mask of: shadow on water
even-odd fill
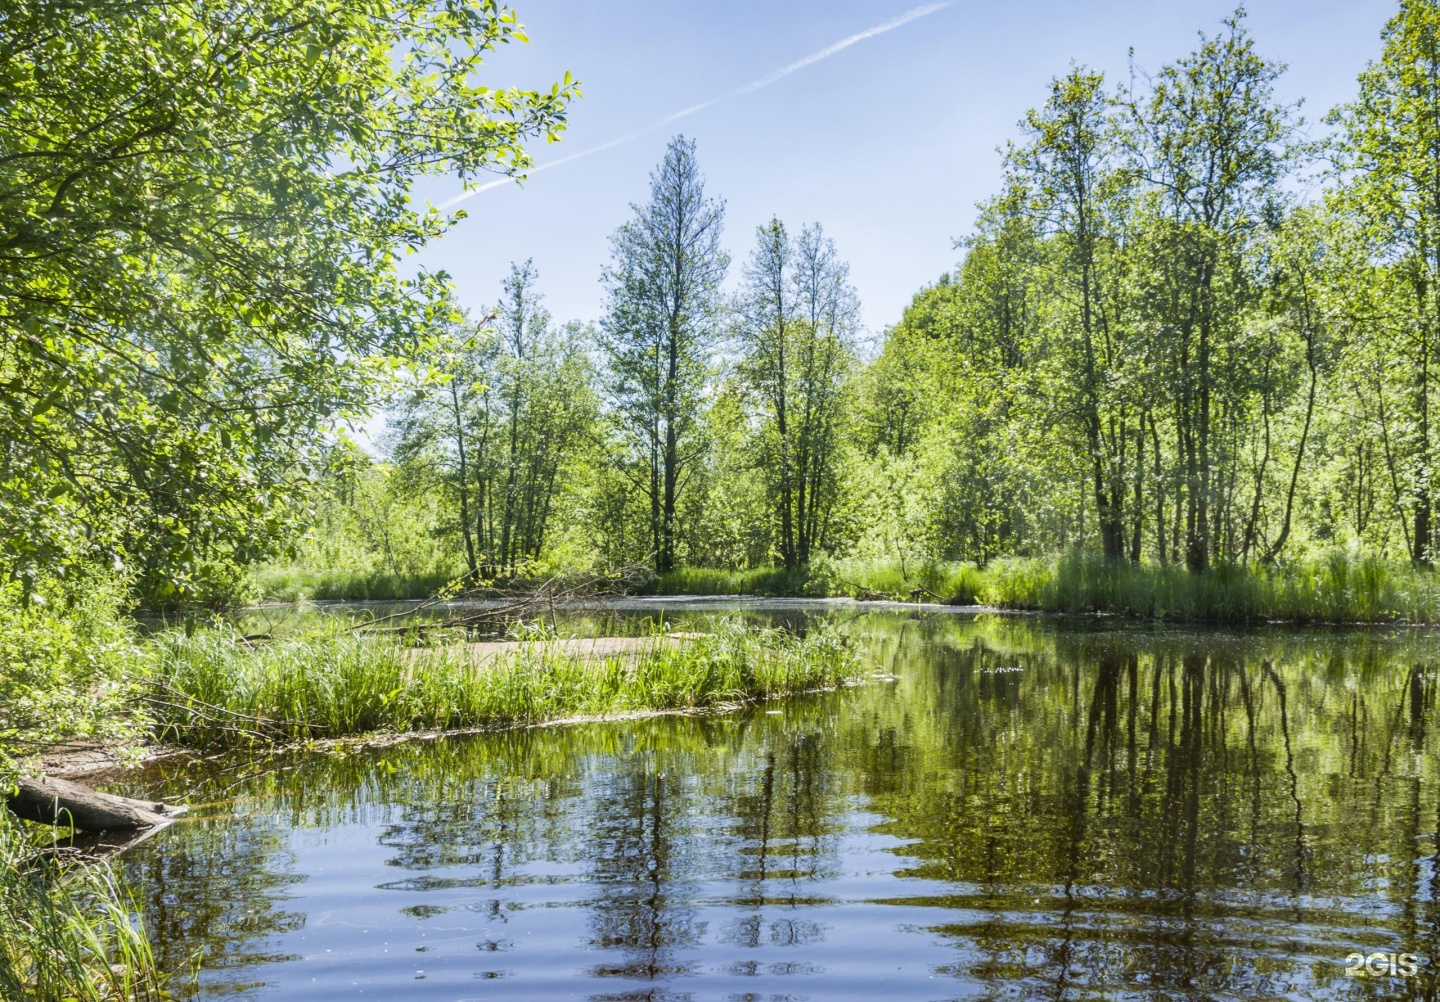
[[[203,806],[126,859],[167,966],[180,971],[203,949],[199,994],[315,998],[867,999],[880,998],[1434,998],[1440,949],[1436,705],[1440,639],[1405,633],[1256,632],[1248,634],[1112,629],[1039,620],[889,612],[847,615],[849,629],[899,681],[727,715],[549,728],[408,744],[352,755],[318,753],[155,767],[142,781]],[[1418,974],[1347,975],[1350,953],[1415,954]]]

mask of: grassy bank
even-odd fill
[[[1070,613],[1102,613],[1180,621],[1230,623],[1277,621],[1300,623],[1440,623],[1440,576],[1403,564],[1337,553],[1280,567],[1222,567],[1202,575],[1191,575],[1181,567],[1108,563],[1092,556],[1070,554],[1060,559],[995,561],[985,572],[979,600],[999,607]]]
[[[251,575],[252,590],[256,596],[264,600],[281,602],[337,600],[405,600],[430,598],[462,574],[464,569],[457,569],[454,574],[436,573],[409,576],[374,570],[315,569],[293,566],[266,565],[257,568]]]
[[[725,622],[682,644],[656,634],[632,652],[603,658],[585,657],[550,637],[529,640],[481,662],[463,645],[414,650],[393,635],[358,636],[336,629],[297,635],[258,647],[244,645],[234,632],[220,629],[176,630],[118,645],[100,661],[46,679],[43,706],[82,701],[86,686],[119,676],[130,698],[124,710],[110,706],[128,724],[120,738],[146,731],[169,743],[210,751],[373,733],[526,724],[569,717],[714,707],[857,683],[868,674],[858,654],[837,634],[821,631],[802,637]],[[37,829],[9,819],[0,808],[0,999],[106,1000],[159,998],[161,982],[143,925],[108,865],[38,873],[26,862]],[[14,769],[14,757],[63,735],[36,732],[34,743],[16,716],[9,731],[0,726],[0,761]],[[70,660],[81,658],[86,647],[76,642]],[[14,715],[0,707],[0,725]],[[87,724],[83,731],[93,737],[101,732]]]
[[[1401,563],[1339,553],[1276,567],[1220,567],[1200,576],[1188,573],[1183,567],[1110,562],[1094,555],[1072,553],[1056,558],[1001,558],[980,569],[971,564],[840,561],[821,565],[808,572],[683,570],[658,578],[655,590],[662,593],[842,596],[987,605],[1007,609],[1077,614],[1103,613],[1136,618],[1194,622],[1237,623],[1276,621],[1303,623],[1440,623],[1440,575]]]
[[[656,594],[698,595],[745,595],[947,601],[969,604],[984,583],[984,575],[973,564],[961,562],[927,561],[904,562],[849,559],[818,561],[806,567],[789,570],[782,568],[760,568],[741,570],[702,568],[682,568],[656,577],[649,590]]]
[[[33,846],[22,827],[0,812],[0,998],[43,1002],[153,999],[164,997],[149,942],[128,899],[108,866],[72,867],[60,872],[52,864],[35,867],[30,856]]]
[[[925,599],[969,594],[980,585],[982,576],[972,564],[963,562],[839,560],[826,559],[801,568],[765,567],[738,570],[688,567],[653,577],[645,591],[655,594],[801,596],[911,599],[918,588]],[[250,591],[254,597],[267,601],[284,602],[338,600],[405,600],[429,598],[459,579],[462,569],[449,576],[438,574],[407,576],[378,571],[358,571],[267,565],[252,571]]]
[[[829,597],[978,604],[1010,609],[1066,613],[1104,613],[1139,618],[1195,622],[1237,623],[1276,620],[1299,623],[1440,623],[1440,575],[1399,562],[1338,552],[1274,567],[1223,567],[1195,576],[1178,566],[1106,561],[1092,554],[1071,553],[1057,557],[996,559],[981,569],[970,563],[934,561],[823,560],[793,571],[772,567],[743,570],[684,568],[653,578],[646,590],[651,594]],[[302,593],[336,598],[419,597],[433,581],[363,579],[349,589],[337,587]]]
[[[168,742],[206,749],[335,737],[373,732],[514,725],[567,717],[710,707],[852,684],[866,674],[858,655],[837,635],[823,631],[801,638],[773,630],[749,629],[727,622],[682,645],[667,644],[658,636],[639,653],[601,658],[582,656],[544,639],[533,640],[479,665],[463,647],[429,649],[416,656],[391,636],[354,636],[337,632],[280,640],[257,649],[240,646],[225,632],[207,631],[188,637],[178,633],[158,639],[150,649],[149,678],[157,733]]]

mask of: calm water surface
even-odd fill
[[[349,756],[314,754],[155,767],[131,788],[191,798],[194,814],[125,857],[168,968],[185,972],[199,954],[201,998],[334,999],[829,1000],[1015,998],[1434,998],[1440,947],[1436,707],[1440,638],[1425,634],[1268,631],[1239,634],[1081,625],[1033,619],[786,604],[770,609],[749,602],[745,615],[804,628],[819,617],[837,621],[898,681],[731,714],[551,728],[415,743]],[[1414,953],[1418,975],[1347,976],[1348,953]],[[671,610],[677,623],[702,613]]]

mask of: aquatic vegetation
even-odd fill
[[[840,634],[821,629],[802,638],[778,630],[746,628],[727,620],[683,642],[652,634],[639,650],[597,658],[568,649],[554,635],[534,637],[482,660],[462,644],[419,649],[407,648],[398,637],[332,631],[286,638],[256,647],[238,644],[233,633],[217,630],[166,634],[149,647],[148,686],[157,733],[166,741],[207,748],[290,742],[373,732],[513,725],[567,717],[712,707],[852,684],[866,677],[862,659]]]
[[[267,600],[292,602],[304,600],[401,600],[430,598],[461,575],[462,569],[451,572],[440,571],[409,575],[382,570],[361,570],[280,565],[266,565],[254,570],[251,586],[257,595]]]
[[[163,979],[157,970],[149,939],[129,896],[108,865],[60,867],[34,862],[34,848],[19,825],[0,812],[0,997],[44,1002],[152,999],[162,997]]]
[[[1440,621],[1440,580],[1432,573],[1395,562],[1334,552],[1313,560],[1278,566],[1219,566],[1203,574],[1191,574],[1180,565],[1135,565],[1079,552],[1049,559],[1013,558],[998,560],[988,566],[977,594],[980,602],[1004,608],[1071,613],[1103,613],[1183,621],[1231,623],[1261,621],[1360,623],[1431,623]]]

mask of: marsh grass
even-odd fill
[[[828,561],[788,575],[686,569],[660,578],[657,590],[680,594],[772,594],[920,600],[1072,614],[1104,614],[1176,621],[1234,623],[1277,621],[1300,623],[1440,623],[1440,575],[1401,563],[1336,551],[1280,566],[1221,566],[1201,575],[1192,575],[1181,566],[1107,561],[1095,554],[1070,552],[1057,557],[1000,558],[981,568],[962,562]]]
[[[989,605],[1002,608],[1067,613],[1097,613],[1180,621],[1234,623],[1271,620],[1301,623],[1440,623],[1440,576],[1400,562],[1336,551],[1278,566],[1220,566],[1203,575],[1191,575],[1181,566],[1107,561],[1095,554],[1071,552],[1059,556],[998,558],[981,568],[970,562],[822,559],[802,569],[762,568],[743,570],[684,568],[656,577],[647,590],[654,594],[842,597]],[[382,581],[361,575],[316,587],[290,589],[316,598],[419,597],[444,583],[427,579]]]
[[[56,867],[54,863],[34,864],[33,847],[21,825],[0,814],[0,998],[41,1002],[157,999],[165,996],[149,942],[129,897],[108,865]]]
[[[638,652],[601,658],[568,651],[553,637],[531,639],[480,663],[462,646],[438,647],[411,654],[394,637],[349,635],[338,631],[287,638],[255,649],[238,645],[234,636],[221,631],[166,635],[151,645],[151,710],[163,741],[207,749],[340,737],[371,732],[446,729],[523,724],[575,716],[609,715],[638,711],[712,707],[852,684],[866,677],[861,659],[841,635],[822,630],[801,638],[777,630],[749,628],[724,620],[707,633],[679,645],[657,635]]]
[[[1098,556],[1072,553],[1058,558],[1000,559],[986,568],[979,597],[982,602],[1004,608],[1071,613],[1102,613],[1181,621],[1235,623],[1276,620],[1297,623],[1440,623],[1440,580],[1435,574],[1398,563],[1337,552],[1279,567],[1219,567],[1203,575],[1191,575],[1182,567],[1108,562]]]
[[[985,578],[972,562],[844,559],[821,559],[804,568],[788,570],[778,567],[732,570],[708,568],[682,568],[656,577],[650,590],[657,594],[702,595],[742,595],[876,598],[892,600],[944,601],[959,604],[972,603]]]
[[[252,575],[253,590],[264,600],[287,602],[310,600],[405,600],[430,598],[460,576],[460,572],[406,575],[374,570],[314,569],[296,566],[269,565],[257,568]]]
[[[825,594],[823,575],[810,568],[787,570],[782,567],[765,567],[737,570],[716,568],[684,567],[657,576],[648,591],[657,594],[702,595],[820,596]]]

